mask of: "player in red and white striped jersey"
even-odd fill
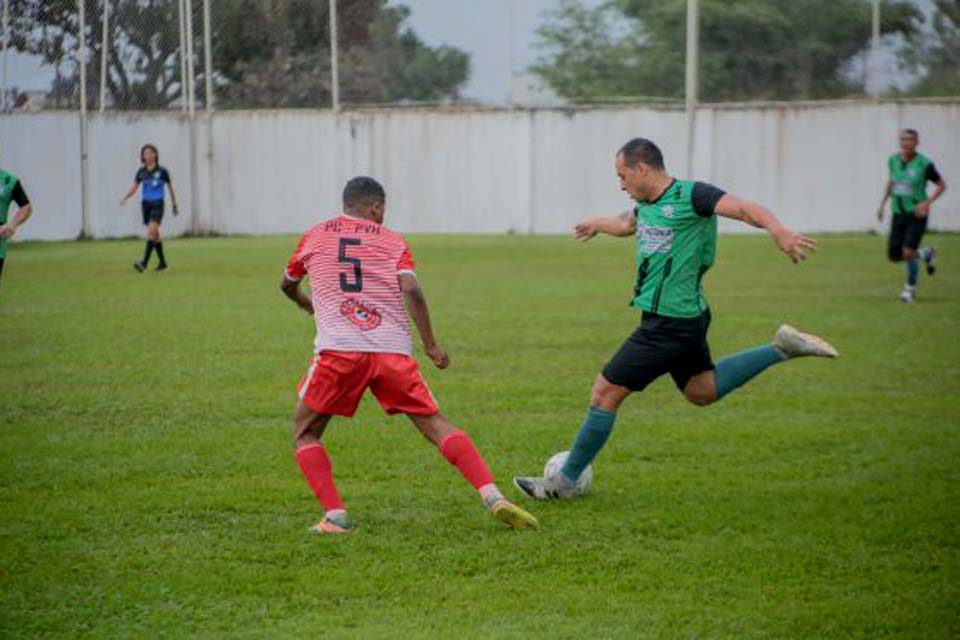
[[[467,434],[453,425],[441,413],[411,354],[412,349],[407,309],[414,320],[429,359],[441,370],[449,365],[448,353],[435,341],[425,297],[416,278],[412,256],[404,238],[382,225],[386,204],[385,190],[375,179],[360,176],[348,181],[343,193],[344,214],[313,226],[300,240],[288,264],[281,286],[283,292],[303,309],[316,317],[316,354],[298,388],[299,399],[294,416],[294,439],[296,458],[306,480],[326,511],[324,519],[310,529],[318,533],[343,533],[353,529],[334,482],[331,463],[321,439],[332,415],[352,417],[364,392],[369,388],[387,413],[405,413],[421,433],[439,448],[440,452],[476,488],[488,509],[501,521],[514,528],[536,528],[536,518],[503,497],[479,451]],[[305,297],[298,284],[309,274],[311,297]]]

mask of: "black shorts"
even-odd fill
[[[641,391],[657,378],[668,372],[681,392],[693,376],[714,369],[707,340],[707,333],[711,319],[710,311],[706,310],[701,316],[694,318],[672,318],[644,312],[641,324],[624,343],[603,370],[603,376],[611,383],[628,388],[633,391]]]
[[[164,212],[164,203],[161,199],[160,201],[142,201],[142,207],[143,225],[147,225],[151,222],[161,223]]]
[[[927,217],[917,218],[913,213],[903,213],[905,214],[894,215],[891,224],[891,229],[888,241],[888,258],[895,261],[902,259],[902,252],[904,248],[916,250],[919,246],[927,226]]]

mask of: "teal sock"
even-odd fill
[[[917,258],[906,262],[907,268],[907,284],[911,286],[915,286],[917,284],[919,267]]]
[[[596,456],[608,439],[613,428],[616,417],[616,413],[593,407],[590,407],[571,448],[567,459],[560,473],[571,482],[575,482],[586,468]]]
[[[715,373],[717,400],[743,385],[772,365],[785,360],[784,355],[773,346],[768,344],[743,351],[724,358],[717,363]]]

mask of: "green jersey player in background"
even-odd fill
[[[18,229],[28,220],[32,213],[32,206],[29,200],[21,182],[17,176],[10,172],[0,169],[0,277],[2,273],[5,260],[7,243],[15,234]],[[18,209],[13,219],[8,221],[10,207],[12,203],[16,203]]]
[[[606,442],[614,426],[617,411],[626,398],[668,372],[687,400],[701,406],[715,403],[772,365],[800,356],[837,357],[837,351],[824,340],[782,324],[771,342],[727,357],[713,365],[706,336],[712,316],[703,294],[702,278],[716,259],[717,215],[739,220],[768,232],[780,250],[796,263],[805,259],[807,252],[815,250],[815,241],[785,228],[771,211],[705,183],[673,179],[665,170],[661,150],[651,141],[639,138],[627,142],[616,154],[615,165],[621,188],[637,202],[635,209],[614,217],[589,218],[575,225],[575,236],[585,242],[600,232],[619,237],[636,236],[637,248],[637,270],[631,305],[643,310],[642,322],[596,378],[587,413],[560,473],[553,477],[517,477],[514,484],[532,498],[540,500],[575,496],[575,483]]]
[[[919,247],[925,231],[932,203],[946,191],[946,183],[930,159],[916,151],[919,142],[917,130],[904,128],[899,135],[900,151],[891,155],[888,159],[889,177],[877,215],[878,220],[882,221],[887,200],[892,197],[892,214],[891,227],[888,243],[888,259],[893,262],[905,261],[907,268],[907,279],[899,299],[905,302],[914,302],[919,269],[918,259],[925,261],[927,273],[932,276],[935,271],[935,248],[931,246]],[[928,197],[926,189],[929,181],[936,185],[933,194]]]

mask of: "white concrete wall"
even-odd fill
[[[77,237],[81,230],[81,222],[80,129],[78,116],[59,113],[38,113],[40,114],[0,116],[0,166],[19,175],[34,206],[34,214],[29,223],[16,235],[17,239],[60,239]]]
[[[710,122],[698,144],[698,155],[695,170],[719,185],[766,204],[796,228],[811,231],[854,231],[884,228],[876,223],[875,212],[887,177],[886,158],[897,149],[897,131],[906,126],[921,131],[921,151],[931,157],[952,187],[935,206],[931,227],[960,231],[960,103],[939,105],[899,104],[776,107],[767,109],[722,109],[705,112],[699,117]],[[730,222],[721,227],[730,231]]]
[[[620,190],[614,167],[614,155],[621,145],[632,137],[641,136],[654,140],[663,150],[669,169],[682,171],[684,161],[686,128],[684,115],[679,111],[622,110],[595,110],[567,112],[551,111],[537,112],[533,119],[533,141],[534,175],[532,193],[532,228],[535,232],[567,233],[576,221],[588,214],[620,212],[633,206],[628,196]]]
[[[388,222],[400,231],[562,233],[584,214],[621,211],[631,204],[617,186],[612,153],[628,138],[639,135],[654,139],[663,148],[669,169],[684,175],[686,125],[682,112],[647,108],[520,111],[500,110],[390,110],[334,113],[308,110],[223,112],[196,121],[197,166],[190,171],[190,124],[178,114],[90,114],[89,174],[90,231],[96,238],[133,235],[141,232],[139,205],[135,200],[121,210],[117,201],[132,180],[141,143],[152,140],[161,150],[161,162],[170,169],[181,205],[182,218],[165,217],[164,232],[270,233],[299,232],[315,221],[336,212],[343,183],[354,174],[372,174],[388,187]],[[960,231],[960,103],[815,104],[705,107],[698,113],[696,152],[691,175],[771,206],[787,223],[804,232],[879,230],[873,216],[886,175],[885,158],[896,149],[896,132],[907,125],[921,130],[921,150],[931,156],[953,187],[935,207],[931,227]],[[37,211],[19,238],[76,238],[81,228],[78,115],[74,113],[0,115],[1,165],[21,175]],[[722,230],[743,230],[743,226],[724,222]]]
[[[367,115],[363,122],[366,149],[358,150],[357,157],[364,160],[354,165],[357,172],[367,172],[382,180],[388,192],[390,223],[400,229],[413,231],[502,233],[511,230],[528,231],[530,170],[529,115],[522,112],[501,111],[497,112],[426,113],[394,111]],[[340,180],[334,187],[343,187]]]
[[[90,232],[93,237],[119,237],[143,233],[139,193],[120,208],[119,199],[133,183],[139,164],[139,149],[146,142],[151,142],[159,148],[161,164],[171,171],[173,185],[182,214],[190,211],[191,192],[189,144],[189,122],[176,114],[157,114],[144,118],[132,114],[118,113],[90,118],[88,151]],[[178,235],[190,231],[191,219],[185,215],[174,218],[169,199],[162,228],[167,235]],[[24,172],[22,178],[30,187],[30,194],[46,187],[46,181],[36,185],[36,176]],[[36,217],[42,217],[42,211],[38,205]],[[78,192],[75,197],[79,204],[80,197]]]

